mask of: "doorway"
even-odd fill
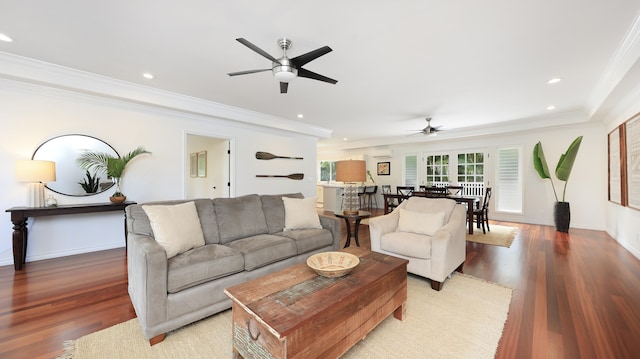
[[[187,133],[185,144],[186,151],[185,182],[185,199],[206,198],[228,198],[232,196],[231,162],[231,140],[226,138],[221,138],[198,134],[191,134]]]

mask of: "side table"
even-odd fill
[[[351,243],[351,237],[353,236],[358,247],[360,246],[358,238],[358,232],[360,223],[362,219],[371,217],[371,213],[366,211],[360,211],[356,214],[346,214],[342,211],[337,211],[333,214],[339,218],[344,218],[346,223],[347,233],[347,239],[343,248],[349,247]],[[353,232],[351,229],[351,221],[354,221],[354,227]]]

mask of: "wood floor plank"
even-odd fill
[[[504,285],[515,289],[503,335],[496,356],[500,359],[525,358],[637,358],[640,350],[640,261],[604,232],[572,228],[568,234],[556,232],[553,227],[491,221],[496,224],[517,226],[520,231],[511,247],[507,248],[468,242],[464,273]],[[0,266],[0,358],[53,358],[63,352],[62,343],[136,317],[128,296],[125,249],[111,250],[27,263],[23,271],[14,272],[13,266]],[[367,225],[360,227],[360,242],[363,247],[370,248]],[[346,229],[343,223],[342,246],[346,239]]]

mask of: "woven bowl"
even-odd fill
[[[325,252],[312,255],[307,260],[307,265],[317,273],[322,276],[331,278],[336,277],[341,277],[347,274],[361,262],[358,257],[350,253],[333,251],[331,252]]]

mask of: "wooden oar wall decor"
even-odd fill
[[[260,152],[256,152],[256,158],[260,160],[282,159],[290,159],[301,160],[304,158],[302,157],[296,157],[280,156],[276,155],[266,152],[262,152],[258,151]]]
[[[255,153],[256,159],[263,160],[282,159],[286,159],[303,160],[303,157],[296,157],[282,156],[276,155],[266,152],[259,151]],[[301,180],[305,177],[303,173],[294,173],[287,175],[256,175],[256,177],[265,178],[267,177],[272,178],[286,178],[294,180]]]
[[[270,178],[286,178],[294,180],[300,180],[304,179],[304,174],[302,173],[292,173],[294,174],[284,175],[256,175],[256,177],[263,178],[269,177]]]

